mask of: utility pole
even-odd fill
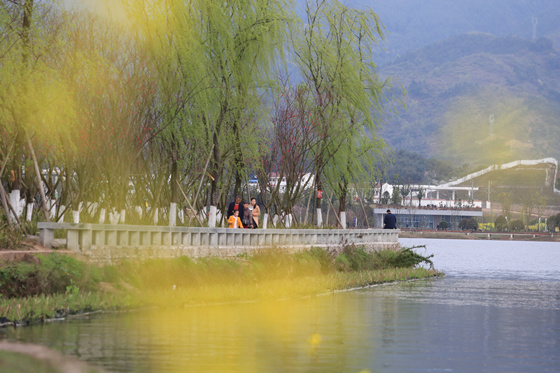
[[[491,215],[491,216],[493,215],[493,211],[492,204],[490,200],[491,186],[491,182],[489,179],[488,184],[488,198],[487,200],[490,205]]]

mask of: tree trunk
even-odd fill
[[[210,201],[210,205],[218,206],[219,198],[218,192],[219,170],[222,161],[219,149],[219,143],[218,134],[214,131],[213,138],[213,158],[211,162],[211,180]]]
[[[171,168],[171,186],[170,184],[171,192],[171,198],[169,210],[169,226],[173,227],[176,226],[177,209],[178,195],[178,188],[179,184],[178,177],[177,152],[176,145],[173,141],[172,159]]]
[[[25,134],[27,139],[27,141],[32,157],[37,178],[37,182],[39,191],[42,201],[42,206],[44,210],[45,215],[45,219],[48,223],[50,221],[49,216],[49,210],[47,206],[46,199],[44,191],[41,177],[41,173],[39,167],[35,154],[29,135],[26,130]]]

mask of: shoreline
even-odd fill
[[[401,231],[399,234],[399,238],[415,238],[438,239],[459,239],[482,240],[518,241],[552,242],[560,242],[560,234],[556,233],[536,233],[514,232],[476,232],[454,231]]]
[[[219,301],[211,296],[206,299],[202,297],[189,298],[185,293],[191,292],[196,289],[177,289],[170,293],[166,291],[145,291],[142,296],[136,295],[133,305],[120,304],[115,307],[115,305],[93,307],[86,310],[82,309],[75,310],[71,308],[61,309],[57,312],[62,312],[60,316],[46,319],[43,315],[31,318],[25,317],[13,320],[0,316],[0,329],[23,327],[45,324],[63,322],[74,319],[87,318],[102,314],[136,312],[140,310],[159,308],[180,308],[251,303],[268,300],[282,300],[294,298],[304,298],[324,296],[374,287],[414,281],[436,279],[446,276],[443,272],[434,269],[416,268],[403,268],[401,272],[397,270],[358,271],[341,276],[344,284],[338,283],[339,287],[334,287],[325,291],[317,291],[317,289],[309,289],[303,293],[288,295],[278,291],[276,284],[272,281],[268,284],[272,293],[264,297],[259,293],[254,293],[255,297],[246,298],[234,296],[229,299]],[[146,300],[156,298],[160,301],[164,300],[163,306],[154,304]],[[169,299],[171,293],[182,301],[177,302],[164,301]],[[111,295],[131,296],[131,294],[124,291],[119,291]],[[305,285],[305,279],[295,280],[299,285]],[[11,298],[18,304],[26,298]],[[324,281],[328,279],[315,277],[311,281]],[[89,295],[101,296],[102,291],[98,291]],[[60,294],[62,298],[72,298],[69,294]],[[206,287],[205,292],[212,290]],[[29,299],[37,299],[37,297],[30,297]],[[377,278],[376,275],[382,277],[382,279]]]
[[[115,266],[98,267],[68,256],[56,255],[48,256],[26,253],[27,257],[20,262],[5,262],[0,268],[3,274],[3,295],[0,299],[0,327],[21,326],[60,321],[99,312],[122,311],[153,306],[170,307],[181,307],[204,304],[244,301],[255,301],[309,296],[376,284],[443,276],[441,272],[435,270],[429,256],[425,257],[406,248],[396,251],[388,250],[370,253],[352,246],[339,253],[313,248],[307,251],[292,253],[269,251],[235,259],[206,258],[195,261],[187,257],[163,260],[132,261]],[[431,268],[415,267],[421,263],[429,264]]]

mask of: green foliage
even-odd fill
[[[394,188],[393,191],[391,198],[391,203],[395,205],[400,205],[402,201],[402,197],[399,189],[398,188]]]
[[[459,224],[459,229],[463,230],[467,230],[476,231],[478,228],[478,223],[475,218],[472,218],[468,219],[462,219]]]
[[[345,246],[340,254],[335,260],[339,271],[355,271],[370,270],[374,269],[375,265],[374,258],[374,254],[366,252],[363,247],[357,247],[353,245]]]
[[[439,223],[439,228],[442,229],[448,229],[449,227],[449,223],[446,221],[444,220]]]
[[[525,226],[523,222],[520,220],[513,220],[509,225],[509,230],[513,232],[518,232],[523,231],[525,230]]]
[[[380,268],[411,268],[424,263],[433,268],[433,262],[429,259],[435,256],[432,254],[426,257],[419,254],[414,251],[415,249],[424,248],[425,250],[425,245],[420,245],[418,246],[414,246],[410,248],[403,248],[397,251],[388,250],[377,252],[375,258]]]
[[[4,249],[11,250],[15,250],[20,249],[24,238],[22,228],[15,227],[11,228],[6,225],[2,225],[4,226],[0,226],[0,250]]]
[[[389,281],[419,275],[411,272],[400,272],[396,269],[411,269],[423,263],[433,267],[431,256],[425,257],[415,252],[420,246],[393,251],[368,252],[363,247],[345,246],[340,254],[335,251],[316,248],[290,254],[282,250],[262,250],[250,256],[243,256],[236,259],[204,258],[195,261],[187,257],[124,263],[99,269],[66,256],[52,255],[41,259],[29,258],[29,262],[22,262],[5,266],[0,271],[0,318],[4,321],[16,320],[27,323],[46,318],[63,317],[70,314],[102,309],[116,309],[141,304],[149,304],[151,298],[143,299],[141,295],[152,290],[165,297],[168,292],[179,288],[205,293],[210,289],[236,287],[243,289],[250,285],[257,285],[270,281],[280,284],[287,280],[317,277],[345,286]],[[109,293],[94,291],[101,280],[110,283]],[[241,293],[231,297],[243,297]],[[174,299],[173,304],[183,301]]]
[[[130,306],[132,301],[128,295],[122,294],[108,294],[96,292],[86,292],[80,291],[77,287],[70,289],[70,293],[63,293],[48,295],[43,294],[29,297],[23,297],[0,299],[0,320],[7,321],[15,321],[19,324],[28,324],[46,319],[61,318],[70,315],[83,313],[101,309],[108,310],[113,310],[120,309]]]
[[[507,228],[507,221],[505,217],[506,216],[500,215],[495,219],[494,223],[496,231],[501,232],[505,231]]]
[[[560,227],[560,213],[549,217],[548,218],[547,222],[548,226],[548,230],[552,232],[555,232],[556,227]]]
[[[386,142],[376,133],[383,121],[382,114],[386,101],[384,96],[389,94],[391,81],[381,79],[377,73],[374,59],[376,44],[384,38],[384,29],[376,13],[369,9],[361,10],[349,7],[337,0],[316,1],[311,0],[306,3],[304,20],[294,39],[295,57],[305,84],[314,95],[314,106],[312,114],[312,127],[317,137],[313,160],[318,183],[323,177],[338,198],[344,211],[346,197],[350,183],[366,182],[375,169],[375,162],[381,155]],[[396,88],[392,93],[397,97],[401,92]]]
[[[101,279],[101,273],[96,267],[88,265],[72,257],[55,253],[47,255],[35,257],[30,255],[26,257],[27,262],[24,261],[8,264],[0,268],[0,294],[5,297],[22,297],[33,296],[41,294],[47,294],[62,293],[68,290],[68,286],[75,286],[85,290],[93,290],[95,286]]]
[[[433,255],[425,257],[413,251],[419,248],[425,248],[425,246],[414,246],[410,248],[403,248],[397,251],[387,250],[376,252],[366,252],[363,247],[358,247],[352,245],[345,246],[340,254],[335,260],[337,270],[345,272],[352,271],[377,270],[391,268],[409,268],[414,267],[422,263],[428,264],[433,269],[433,263],[430,259]]]

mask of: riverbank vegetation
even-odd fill
[[[122,310],[148,306],[163,307],[181,307],[201,304],[278,299],[315,295],[357,287],[389,282],[437,276],[442,275],[433,268],[430,258],[420,255],[412,248],[405,248],[398,251],[385,251],[370,253],[360,247],[348,246],[339,252],[315,248],[305,251],[293,253],[271,250],[258,252],[251,256],[243,255],[233,259],[205,258],[195,260],[185,257],[122,263],[118,265],[98,267],[81,262],[69,256],[55,254],[29,258],[17,263],[4,264],[0,269],[0,322],[4,325],[25,324],[67,317],[71,315],[97,311]]]

